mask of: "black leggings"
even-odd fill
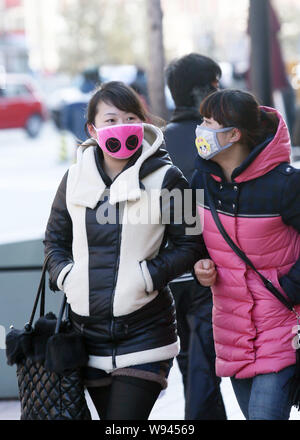
[[[96,387],[88,387],[88,391],[101,420],[147,420],[154,405],[162,389],[159,383],[139,378],[126,376],[113,376],[111,385]]]

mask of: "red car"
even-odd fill
[[[36,137],[39,133],[43,123],[48,116],[47,111],[32,79],[26,75],[8,74],[5,77],[5,82],[0,88],[0,129],[17,128],[24,128],[30,137]]]

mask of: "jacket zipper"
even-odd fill
[[[116,206],[116,219],[118,231],[117,253],[117,260],[115,268],[115,272],[113,290],[111,297],[111,336],[113,341],[115,341],[114,329],[115,323],[113,313],[113,306],[115,294],[116,285],[118,276],[119,265],[120,259],[120,255],[121,233],[121,228],[119,216],[119,203],[117,203]],[[113,368],[117,368],[116,363],[116,348],[114,345],[112,353],[112,360]]]
[[[139,262],[140,271],[141,271],[144,283],[145,289],[145,291],[147,295],[148,297],[150,293],[147,289],[147,286],[146,279],[144,275],[143,268],[142,270],[141,262]]]

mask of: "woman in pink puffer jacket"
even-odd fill
[[[300,304],[300,172],[290,165],[291,146],[287,127],[281,115],[272,108],[260,107],[251,94],[235,90],[224,90],[213,93],[202,103],[200,111],[205,120],[196,132],[199,155],[192,185],[196,189],[204,188],[203,175],[207,175],[207,188],[216,206],[220,220],[231,238],[253,262],[256,269],[268,279],[295,305]],[[293,327],[298,323],[295,314],[291,312],[267,290],[258,275],[239,258],[224,240],[214,221],[204,194],[204,205],[198,207],[204,224],[203,235],[210,258],[196,263],[194,270],[198,281],[204,286],[212,286],[213,298],[213,327],[216,352],[216,371],[218,376],[230,376],[237,399],[246,419],[288,419],[291,407],[288,398],[290,379],[295,370],[295,350],[292,345]]]

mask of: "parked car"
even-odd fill
[[[7,74],[5,78],[5,82],[0,89],[0,129],[17,128],[24,128],[29,136],[33,138],[38,135],[44,122],[48,116],[46,107],[35,83],[31,77],[26,75],[12,74]]]

